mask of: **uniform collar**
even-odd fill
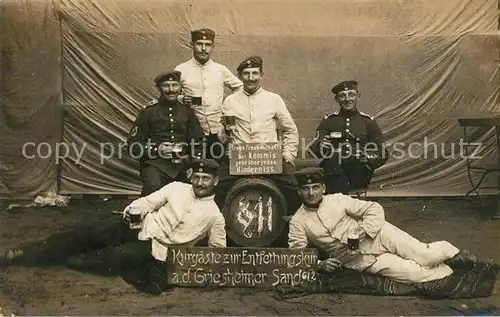
[[[319,206],[316,208],[308,207],[305,205],[303,205],[304,212],[305,211],[309,213],[314,213],[318,211],[319,210]]]
[[[348,111],[342,110],[342,107],[339,111],[339,114],[345,117],[352,117],[358,115],[359,115],[359,111],[357,110],[352,111]]]
[[[161,105],[169,106],[173,106],[177,105],[178,101],[177,99],[173,101],[168,101],[160,97],[158,100],[158,103]]]
[[[262,91],[263,91],[262,85],[261,85],[256,89],[258,90],[256,90],[252,93],[247,92],[244,88],[242,90],[244,94],[248,96],[255,95],[261,92]]]
[[[317,206],[319,207],[309,207],[304,204],[302,204],[303,207],[306,212],[316,212],[320,209],[323,204],[325,199],[324,200],[324,195],[323,198],[319,205]]]
[[[199,63],[193,56],[191,59],[191,60],[194,65],[200,67],[205,67],[209,66],[212,62],[211,58],[209,58],[209,60],[204,64]]]
[[[201,198],[196,197],[196,196],[192,187],[190,191],[192,199],[196,201],[207,201],[214,200],[215,194],[214,194]]]

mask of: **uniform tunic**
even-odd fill
[[[297,155],[299,139],[297,127],[282,98],[278,95],[261,88],[255,92],[250,94],[243,90],[235,93],[227,97],[223,105],[223,113],[229,115],[234,115],[236,118],[235,122],[236,126],[234,133],[234,144],[258,143],[269,142],[278,142],[277,130],[279,129],[283,134],[283,158],[291,163],[293,163]]]
[[[368,186],[375,170],[383,165],[388,159],[388,153],[383,147],[383,135],[376,121],[371,117],[363,112],[355,111],[344,111],[340,110],[331,114],[327,114],[320,123],[316,131],[316,135],[310,148],[318,158],[323,159],[320,165],[328,175],[334,174],[341,175],[347,178],[348,185],[351,189],[358,188],[362,188]],[[331,152],[331,146],[326,146],[322,141],[326,135],[331,136],[332,145],[337,152]],[[368,161],[364,163],[354,156],[357,150],[361,151]]]
[[[131,203],[128,208],[140,208],[142,217],[142,228],[138,236],[139,240],[152,240],[152,254],[155,259],[165,261],[168,251],[168,246],[193,246],[200,240],[208,236],[208,246],[213,247],[226,247],[225,219],[214,201],[214,195],[198,199],[195,195],[191,185],[180,182],[172,182],[159,190],[145,197],[140,198]]]
[[[345,267],[359,271],[365,271],[383,275],[402,282],[421,282],[439,279],[448,276],[454,271],[442,262],[453,257],[460,251],[447,241],[439,241],[427,244],[419,241],[405,232],[385,221],[384,210],[378,203],[354,199],[349,196],[340,194],[324,195],[323,200],[318,209],[310,209],[302,206],[292,218],[290,222],[289,237],[289,248],[305,248],[309,243],[341,261]],[[347,252],[347,234],[361,229],[366,233],[366,237],[360,241],[359,254],[352,255]]]
[[[149,165],[155,166],[170,177],[175,178],[179,172],[186,168],[185,164],[181,163],[173,163],[171,159],[162,158],[158,152],[158,147],[162,142],[183,143],[184,145],[182,155],[186,157],[200,156],[202,151],[202,143],[204,135],[199,122],[192,109],[183,105],[179,101],[170,102],[153,100],[146,108],[142,109],[135,121],[134,125],[129,134],[128,142],[129,150],[134,157],[140,157],[142,167]]]
[[[202,65],[193,58],[174,68],[182,73],[181,78],[182,94],[202,97],[202,107],[194,107],[195,113],[204,131],[205,135],[216,134],[220,128],[221,111],[224,95],[224,87],[227,87],[234,91],[239,89],[244,85],[227,67],[211,60]]]

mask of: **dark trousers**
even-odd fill
[[[133,285],[140,291],[151,294],[158,295],[169,289],[166,280],[165,263],[154,259],[151,254],[151,241],[141,241],[137,239],[138,231],[129,229],[122,221],[120,215],[98,221],[89,225],[79,226],[72,230],[52,235],[46,239],[41,241],[30,243],[22,247],[23,253],[22,257],[15,262],[28,266],[51,265],[63,264],[74,269],[105,275],[121,275],[125,281]]]
[[[373,171],[366,166],[365,164],[354,159],[350,159],[340,164],[335,160],[325,160],[319,165],[325,170],[325,177],[326,193],[328,194],[339,193],[348,194],[350,190],[369,188],[368,187],[373,176]]]
[[[23,252],[22,263],[29,266],[40,265],[45,265],[64,264],[74,256],[79,256],[79,261],[74,261],[74,263],[80,263],[85,266],[85,260],[94,261],[91,257],[96,256],[106,265],[105,270],[112,271],[135,267],[145,263],[151,260],[151,241],[139,241],[137,238],[137,231],[130,230],[122,221],[121,216],[112,216],[87,225],[77,227],[72,230],[51,235],[47,239],[40,241],[27,244],[22,247]]]
[[[161,171],[158,167],[150,165],[145,165],[140,172],[143,185],[141,196],[146,196],[160,189],[168,184],[172,182],[177,181],[186,182],[186,172],[182,171],[174,178],[170,177],[165,173]]]
[[[219,140],[217,134],[210,134],[206,136],[205,153],[205,157],[208,159],[214,159],[217,161],[219,161],[223,159],[225,154],[225,146]]]

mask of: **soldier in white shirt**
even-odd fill
[[[325,178],[321,168],[306,168],[296,173],[303,204],[290,221],[289,228],[289,248],[298,248],[315,247],[330,257],[321,262],[319,268],[328,271],[334,271],[342,267],[382,275],[398,281],[407,283],[431,281],[443,278],[452,274],[454,268],[472,267],[478,259],[465,249],[460,250],[447,241],[441,241],[426,243],[420,241],[393,225],[385,221],[384,209],[378,203],[356,199],[340,193],[324,195],[326,189],[324,184]]]
[[[232,92],[240,90],[243,84],[227,67],[212,60],[211,55],[212,51],[215,46],[215,31],[206,28],[191,31],[191,42],[193,53],[193,57],[189,60],[177,66],[175,70],[182,72],[181,83],[182,89],[182,93],[179,99],[186,105],[192,106],[207,138],[206,148],[207,158],[212,158],[217,159],[223,156],[224,150],[218,141],[217,134],[221,124],[221,109],[224,97],[224,91],[226,87]]]
[[[297,194],[297,184],[294,176],[295,168],[294,162],[297,156],[299,139],[298,129],[283,99],[277,94],[264,89],[261,85],[261,81],[264,74],[263,69],[263,59],[258,56],[251,56],[240,63],[237,69],[238,75],[243,82],[244,88],[226,98],[223,105],[223,114],[235,116],[235,125],[233,131],[233,144],[279,142],[278,130],[282,135],[283,174],[277,175],[266,175],[269,179],[273,180],[287,198],[289,205],[288,213],[294,213],[299,206],[299,198]],[[224,195],[237,178],[229,176],[229,166],[222,160],[220,176],[221,180],[216,200],[219,204],[224,199]],[[219,131],[219,139],[225,143],[229,140],[225,128],[221,127]]]
[[[191,185],[181,182],[172,182],[150,195],[137,199],[125,208],[122,220],[113,216],[91,224],[77,227],[71,231],[55,234],[42,241],[27,244],[19,248],[8,249],[0,259],[0,266],[20,264],[27,266],[65,263],[75,269],[113,274],[134,271],[138,274],[140,281],[136,285],[139,289],[157,295],[167,286],[158,284],[162,279],[152,279],[150,274],[165,270],[168,246],[192,246],[207,238],[209,247],[226,247],[225,219],[214,201],[214,190],[218,182],[217,172],[218,164],[215,160],[193,160],[192,167]],[[130,229],[131,214],[140,215],[139,228]]]

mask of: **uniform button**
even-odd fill
[[[346,122],[349,122],[350,120],[350,118],[346,118]]]
[[[351,130],[347,129],[346,128],[345,132],[349,132]]]
[[[170,121],[171,122],[175,121],[171,118]]]
[[[171,118],[172,114],[172,113],[170,113],[169,115]]]
[[[168,107],[170,108],[167,110],[172,111],[172,107]]]
[[[350,122],[346,122],[346,125],[349,126],[350,126]]]

